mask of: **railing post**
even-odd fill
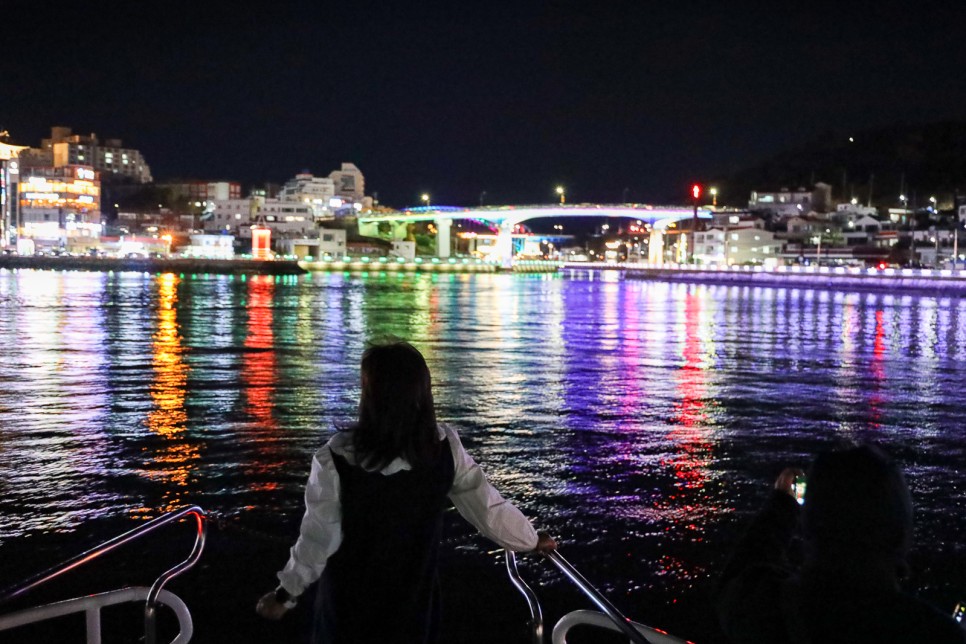
[[[515,554],[509,550],[505,550],[505,558],[506,568],[512,584],[514,585],[527,601],[531,616],[530,622],[531,630],[531,640],[532,644],[543,644],[544,639],[542,610],[538,598],[534,592],[523,580],[519,573],[516,562]]]
[[[145,605],[144,620],[145,644],[156,644],[157,639],[156,630],[156,616],[157,612],[156,603],[148,601]]]
[[[86,615],[87,644],[101,644],[101,630],[100,607],[96,606],[89,608],[85,611]]]

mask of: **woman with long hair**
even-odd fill
[[[437,562],[443,512],[448,498],[462,515],[485,536],[509,550],[547,552],[556,548],[554,540],[544,533],[538,534],[523,514],[496,491],[462,445],[455,430],[436,422],[429,370],[420,352],[404,341],[370,347],[363,354],[361,366],[361,393],[358,422],[334,435],[314,456],[305,494],[306,509],[298,539],[284,568],[278,574],[279,586],[259,599],[257,612],[268,619],[279,619],[293,606],[307,586],[319,579],[312,642],[330,644],[346,642],[435,642],[440,618]]]

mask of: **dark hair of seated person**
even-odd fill
[[[901,471],[879,447],[867,444],[845,450],[821,453],[810,466],[802,518],[807,560],[853,564],[865,561],[875,561],[894,566],[900,574],[907,570],[906,556],[911,545],[913,509],[909,489]]]

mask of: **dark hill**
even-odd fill
[[[760,164],[737,172],[718,181],[719,204],[746,206],[751,190],[768,191],[784,188],[809,187],[820,181],[832,185],[834,200],[844,201],[854,197],[864,204],[868,199],[871,176],[873,205],[884,207],[899,206],[899,194],[906,193],[910,206],[926,207],[930,196],[936,196],[941,203],[951,204],[954,193],[966,194],[966,120],[919,125],[901,125],[856,132],[829,132],[808,144],[787,150]]]

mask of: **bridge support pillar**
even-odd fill
[[[451,251],[451,230],[452,220],[440,218],[434,221],[437,231],[436,245],[437,257],[442,258],[446,258],[450,257]]]
[[[499,230],[495,244],[495,249],[493,253],[493,258],[501,262],[502,266],[507,269],[512,268],[513,244],[512,236],[513,224],[504,222],[499,225]]]
[[[659,266],[663,265],[664,261],[664,234],[662,230],[652,229],[650,233],[648,259],[648,264]]]

